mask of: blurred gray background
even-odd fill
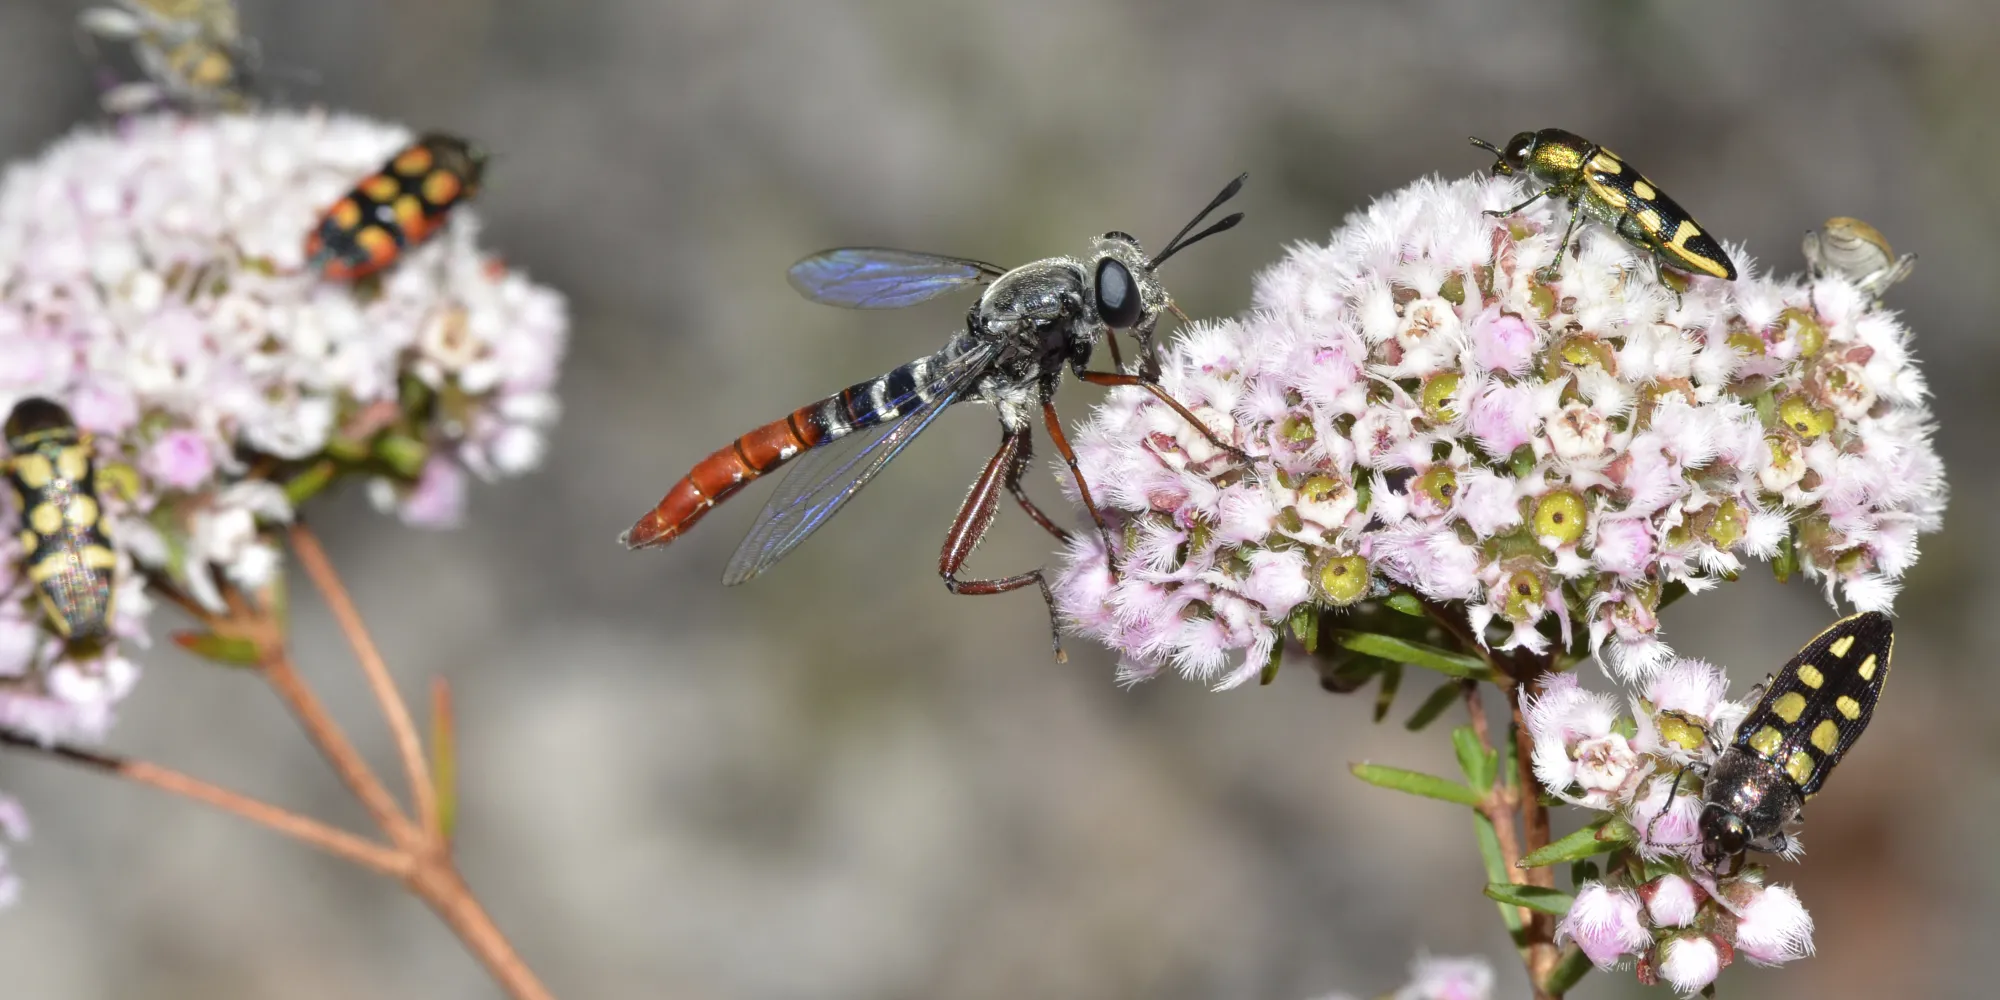
[[[1370,726],[1365,701],[1322,694],[1306,668],[1225,696],[1174,680],[1119,690],[1108,654],[1076,641],[1068,666],[1049,663],[1039,601],[952,598],[934,576],[936,546],[996,433],[981,410],[949,416],[834,525],[765,579],[727,591],[715,579],[763,495],[753,492],[665,553],[627,554],[612,539],[693,461],[746,428],[936,346],[961,318],[963,302],[869,316],[807,305],[785,286],[782,270],[801,253],[837,242],[904,245],[1013,263],[1080,248],[1088,235],[1120,227],[1156,246],[1231,175],[1249,169],[1244,228],[1188,254],[1172,275],[1178,298],[1198,317],[1242,309],[1252,272],[1388,187],[1487,165],[1464,140],[1559,124],[1611,144],[1719,231],[1776,269],[1797,269],[1799,234],[1831,214],[1861,215],[1923,261],[1890,301],[1908,314],[1936,394],[1955,501],[1902,599],[1897,679],[1867,738],[1811,812],[1806,863],[1781,867],[1817,918],[1819,956],[1778,973],[1728,972],[1725,993],[1774,997],[1959,996],[1988,992],[2000,911],[1992,832],[2000,818],[2000,680],[1987,661],[2000,632],[1991,460],[2000,295],[2000,8],[1988,0],[1600,3],[1049,0],[264,0],[245,3],[245,21],[293,99],[469,134],[500,153],[481,204],[491,246],[571,297],[575,328],[553,453],[539,476],[476,492],[466,529],[422,534],[371,514],[356,491],[331,502],[318,521],[408,692],[440,673],[456,684],[463,737],[462,863],[496,917],[559,996],[694,998],[1216,998],[1268,1000],[1391,989],[1416,950],[1492,956],[1506,997],[1525,986],[1496,920],[1461,811],[1359,786],[1343,769],[1357,758],[1446,770],[1443,734]],[[488,997],[495,990],[436,919],[393,886],[229,817],[38,760],[0,754],[0,785],[31,808],[39,836],[12,856],[27,880],[24,904],[0,916],[0,996],[38,999]],[[364,820],[273,699],[253,680],[155,651],[113,745],[358,827]],[[72,43],[73,3],[6,0],[0,27],[0,158],[27,156],[93,112],[89,76]],[[1757,574],[1668,615],[1675,646],[1728,664],[1747,686],[1832,616],[1814,591]],[[306,668],[387,775],[397,774],[383,727],[319,604],[302,597],[297,640]],[[973,566],[1010,572],[1048,559],[1049,540],[1009,510]],[[1626,973],[1592,977],[1576,996],[1622,998],[1640,992]],[[1084,417],[1097,390],[1069,387],[1066,413]]]

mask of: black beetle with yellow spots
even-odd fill
[[[1572,211],[1551,271],[1558,267],[1583,217],[1588,215],[1609,226],[1625,240],[1653,254],[1658,261],[1683,271],[1733,281],[1738,273],[1723,247],[1671,198],[1609,150],[1578,135],[1559,129],[1517,133],[1502,149],[1474,136],[1471,143],[1496,155],[1495,175],[1523,174],[1546,185],[1530,199],[1511,208],[1485,214],[1506,217],[1547,196],[1563,197],[1572,203]]]
[[[1832,770],[1859,738],[1869,721],[1888,674],[1893,643],[1892,620],[1880,612],[1865,612],[1838,621],[1807,644],[1767,684],[1763,696],[1743,720],[1731,742],[1709,769],[1699,824],[1705,859],[1713,865],[1750,849],[1787,853],[1793,844],[1783,828],[1821,788]]]
[[[102,510],[95,488],[95,470],[89,436],[78,429],[65,407],[47,399],[32,396],[16,405],[5,422],[4,433],[9,453],[0,465],[17,495],[22,513],[21,545],[25,553],[24,570],[54,629],[71,641],[102,640],[108,633],[116,555],[102,525]]]

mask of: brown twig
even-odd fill
[[[410,870],[407,856],[394,849],[265,802],[208,783],[156,764],[60,745],[44,745],[24,736],[0,731],[0,744],[41,754],[197,801],[256,823],[378,873],[402,879]]]
[[[313,535],[301,526],[293,531],[294,552],[332,610],[392,728],[413,792],[419,818],[409,817],[297,671],[285,646],[285,624],[274,600],[254,601],[232,586],[223,589],[228,611],[216,614],[191,600],[168,580],[153,580],[157,590],[216,635],[252,642],[257,650],[256,668],[300,724],[306,735],[368,812],[391,845],[383,845],[278,807],[149,763],[64,747],[46,747],[21,737],[0,733],[0,745],[19,747],[176,794],[237,815],[399,881],[438,914],[513,1000],[552,1000],[552,995],[537,979],[487,913],[454,865],[449,838],[440,822],[436,787],[408,708],[342,584]]]
[[[369,635],[352,600],[310,528],[300,521],[290,528],[292,548],[304,572],[312,580],[349,643],[389,724],[415,803],[419,827],[430,834],[440,829],[436,788],[426,763],[422,742],[408,708],[398,692],[387,667]]]
[[[1531,696],[1539,691],[1538,672],[1524,672],[1530,681],[1507,688],[1516,746],[1519,792],[1518,812],[1520,824],[1522,858],[1550,844],[1550,819],[1548,810],[1537,793],[1532,764],[1532,743],[1522,709],[1524,695]],[[1528,973],[1537,1000],[1554,999],[1542,986],[1561,957],[1555,942],[1555,918],[1548,913],[1532,912],[1528,926]],[[1548,866],[1523,870],[1527,884],[1553,888],[1553,872]]]

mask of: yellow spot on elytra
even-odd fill
[[[1657,190],[1646,181],[1642,179],[1634,182],[1632,186],[1633,193],[1641,199],[1650,200],[1654,199],[1658,194]]]
[[[399,224],[406,229],[412,228],[422,221],[423,207],[421,200],[415,194],[405,194],[398,197],[394,204],[394,214]]]
[[[1819,689],[1824,683],[1824,674],[1811,664],[1804,664],[1799,668],[1798,673],[1799,680],[1810,688]]]
[[[359,189],[368,197],[377,202],[388,203],[401,191],[401,183],[394,178],[386,175],[377,174],[362,182]]]
[[[1831,754],[1837,745],[1839,736],[1838,726],[1830,719],[1821,721],[1812,732],[1810,739],[1812,744],[1822,752]]]
[[[40,489],[49,485],[53,480],[55,475],[54,468],[45,455],[31,453],[17,456],[13,463],[14,473],[28,489]]]
[[[40,544],[40,537],[31,530],[23,530],[18,536],[17,540],[21,548],[29,552],[34,551]]]
[[[1614,175],[1622,172],[1624,168],[1622,162],[1607,151],[1599,151],[1589,162],[1590,168],[1603,173]]]
[[[58,552],[47,557],[29,567],[28,576],[31,582],[40,584],[63,574],[70,568],[67,554]]]
[[[1844,636],[1830,644],[1829,651],[1835,657],[1844,657],[1852,647],[1856,639],[1853,635]]]
[[[1610,207],[1614,209],[1621,210],[1625,208],[1629,200],[1625,192],[1621,189],[1592,177],[1587,180],[1589,190]]]
[[[1877,659],[1874,654],[1870,654],[1862,663],[1857,671],[1862,680],[1867,681],[1872,680],[1875,672]]]
[[[1787,693],[1776,700],[1771,707],[1772,712],[1788,724],[1796,722],[1802,714],[1806,706],[1806,698],[1797,691]]]
[[[67,640],[71,634],[71,627],[66,617],[47,592],[37,590],[38,601],[47,617],[54,625],[60,635]]]
[[[419,177],[431,169],[434,159],[431,149],[418,145],[409,148],[396,157],[392,168],[398,173],[411,178]]]
[[[64,519],[62,511],[53,504],[45,502],[35,505],[28,513],[27,523],[34,532],[42,536],[56,535],[63,527]]]
[[[1679,222],[1669,244],[1675,249],[1686,253],[1685,243],[1702,234],[1698,226],[1691,220],[1684,219]]]
[[[1858,719],[1860,712],[1860,706],[1857,700],[1849,696],[1843,695],[1837,698],[1836,707],[1843,716],[1850,720]]]
[[[94,498],[83,494],[77,494],[72,496],[64,512],[64,520],[72,526],[85,527],[96,524],[100,515],[100,508]]]
[[[1763,756],[1768,757],[1773,754],[1782,741],[1782,736],[1778,730],[1769,726],[1765,726],[1755,733],[1748,742],[1749,746]]]
[[[351,230],[360,225],[362,218],[360,206],[352,198],[345,198],[336,204],[331,214],[336,226],[343,230]]]
[[[102,546],[94,545],[89,545],[82,548],[80,555],[83,566],[89,569],[98,570],[106,570],[115,568],[118,559],[113,551]]]
[[[1656,210],[1650,208],[1646,208],[1637,213],[1636,218],[1643,229],[1649,233],[1656,233],[1660,231],[1662,224],[1662,218]]]
[[[89,463],[87,453],[79,446],[70,446],[62,449],[58,454],[55,465],[57,473],[61,478],[74,482],[83,480],[88,473]]]
[[[1810,752],[1803,749],[1794,749],[1786,761],[1784,767],[1785,772],[1798,784],[1804,784],[1811,775],[1815,765],[1815,760]]]
[[[432,205],[442,207],[450,204],[463,192],[463,185],[457,176],[449,172],[440,170],[428,175],[422,183],[423,198]]]

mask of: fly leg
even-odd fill
[[[1117,372],[1096,372],[1078,368],[1075,373],[1083,382],[1109,387],[1140,386],[1167,405],[1199,431],[1212,445],[1228,454],[1240,464],[1250,465],[1250,456],[1234,446],[1223,441],[1186,407],[1170,395],[1154,380],[1144,376]]]
[[[1029,466],[1031,459],[1031,435],[1023,431],[1019,452],[1007,476],[1005,485],[1020,507],[1038,524],[1065,544],[1072,537],[1069,531],[1059,526],[1038,507],[1028,495],[1021,481],[1022,476]]]
[[[1100,534],[1105,548],[1106,560],[1114,579],[1118,577],[1111,536],[1106,519],[1091,494],[1076,457],[1064,434],[1059,417],[1051,402],[1045,400],[1043,406],[1046,425],[1056,448],[1071,472],[1077,484],[1080,496]]]
[[[954,594],[985,595],[1004,593],[1033,585],[1039,588],[1050,617],[1052,646],[1057,662],[1067,662],[1061,646],[1057,611],[1051,589],[1041,569],[996,579],[960,579],[957,574],[985,534],[995,515],[1001,489],[1018,476],[1021,455],[1029,429],[1005,430],[1001,445],[973,486],[954,520],[941,550],[939,569],[948,590]]]

